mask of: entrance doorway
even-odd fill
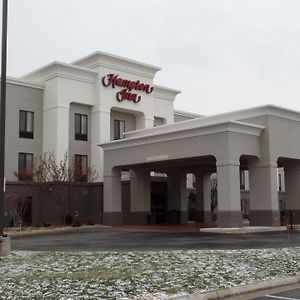
[[[165,182],[157,182],[153,181],[155,182],[151,182],[151,223],[154,224],[162,224],[167,222],[167,183]]]
[[[23,209],[23,224],[26,226],[31,226],[32,224],[32,197],[27,197],[22,209]]]

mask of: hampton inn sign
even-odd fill
[[[141,101],[141,96],[131,91],[139,91],[144,92],[150,95],[153,91],[153,87],[148,84],[141,83],[139,80],[135,81],[131,81],[126,79],[123,79],[118,77],[119,75],[112,74],[108,74],[102,78],[102,83],[105,87],[109,87],[110,85],[112,88],[119,87],[125,88],[118,92],[117,91],[116,97],[119,102],[121,102],[124,100],[133,101],[131,102],[137,103]]]

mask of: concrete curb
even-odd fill
[[[239,286],[234,287],[226,289],[220,289],[213,291],[205,293],[197,293],[189,295],[177,296],[171,297],[167,299],[172,300],[205,300],[222,299],[230,297],[238,296],[256,292],[270,289],[284,286],[296,284],[300,282],[300,275],[297,276],[289,277],[281,279],[269,280],[261,282],[262,281],[252,283],[247,285]]]
[[[286,226],[270,227],[264,227],[252,226],[248,226],[250,227],[234,228],[200,228],[200,230],[199,231],[203,233],[212,233],[231,234],[240,234],[255,233],[274,232],[278,232],[287,231],[287,230]]]
[[[75,233],[92,232],[107,228],[110,226],[98,225],[93,225],[89,226],[71,227],[55,228],[47,229],[45,228],[31,231],[27,231],[9,232],[7,233],[9,237],[13,239],[18,238],[32,236],[41,236],[58,234]]]

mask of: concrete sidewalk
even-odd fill
[[[84,226],[76,227],[69,226],[61,227],[32,227],[24,228],[24,230],[20,231],[16,229],[16,230],[7,231],[4,233],[7,233],[9,237],[13,238],[17,237],[38,236],[61,234],[74,233],[90,232],[99,231],[102,229],[108,228],[108,226],[100,225],[82,225]]]

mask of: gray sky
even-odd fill
[[[98,50],[103,51],[156,65],[162,68],[155,78],[155,83],[182,90],[175,103],[175,108],[203,114],[212,114],[271,103],[300,111],[300,1],[294,0],[135,0],[9,0],[8,75],[17,77],[54,60],[69,62]]]

